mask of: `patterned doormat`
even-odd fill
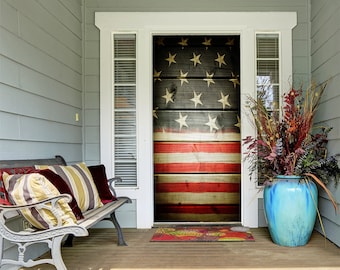
[[[150,241],[153,242],[179,242],[184,241],[209,242],[226,241],[224,242],[252,241],[256,241],[248,228],[243,227],[221,226],[176,226],[174,227],[161,227],[157,229]]]

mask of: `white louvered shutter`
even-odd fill
[[[256,81],[257,95],[265,98],[265,102],[267,109],[273,113],[279,113],[281,89],[280,80],[280,41],[279,34],[275,33],[262,33],[256,35]],[[261,175],[260,170],[258,170],[258,184],[262,185],[266,179],[265,180],[265,176]]]
[[[123,181],[115,185],[120,186],[137,186],[137,166],[136,123],[136,34],[124,33],[120,33],[118,34],[113,34],[113,68],[114,86],[113,84],[114,93],[113,120],[114,118],[113,129],[114,138],[113,136],[114,157],[113,162],[114,174],[121,177]]]

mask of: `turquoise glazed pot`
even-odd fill
[[[264,209],[268,224],[268,228],[273,242],[279,245],[293,247],[306,245],[310,238],[315,224],[317,211],[318,190],[314,182],[308,180],[308,185],[301,177],[295,176],[277,176],[275,181],[270,185],[265,186],[264,193]]]

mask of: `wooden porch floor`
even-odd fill
[[[255,238],[255,242],[183,242],[179,243],[159,242],[149,242],[155,229],[146,230],[130,229],[123,229],[128,246],[117,246],[115,231],[107,229],[90,229],[90,236],[75,239],[73,248],[63,248],[62,253],[66,265],[69,270],[102,270],[125,269],[226,269],[300,269],[340,269],[340,249],[317,232],[314,232],[310,241],[306,246],[294,248],[282,247],[273,244],[266,228],[250,229]],[[50,270],[55,268],[49,265],[41,265],[33,268],[23,268],[32,269]]]

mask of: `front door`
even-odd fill
[[[240,35],[214,35],[210,36],[196,35],[187,35],[153,36],[153,67],[154,71],[153,103],[154,177],[154,222],[240,222],[240,201],[241,165],[240,141]]]

